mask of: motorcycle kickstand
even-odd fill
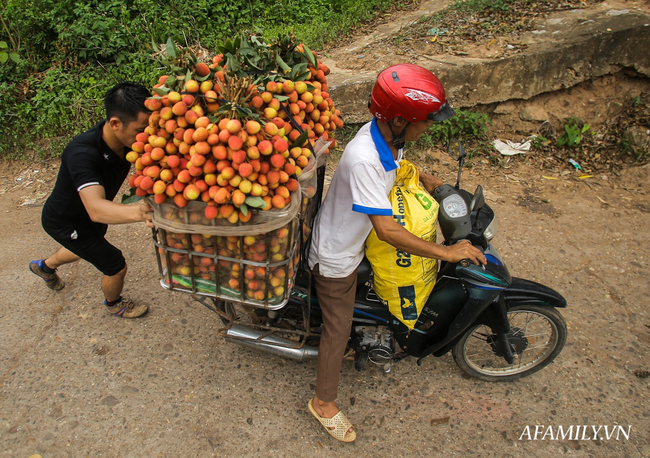
[[[391,373],[393,365],[400,362],[410,356],[406,353],[404,351],[393,356],[392,361],[388,362],[383,365],[383,371],[386,375],[387,374]]]
[[[392,362],[393,364],[398,363],[403,360],[410,356],[410,355],[405,352],[401,352],[399,353],[394,355],[392,359]]]

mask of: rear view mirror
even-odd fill
[[[459,161],[460,159],[465,157],[466,154],[462,145],[458,139],[451,137],[449,141],[448,149],[448,153],[450,157],[452,157],[455,161]]]
[[[475,212],[477,211],[485,205],[485,200],[482,186],[478,185],[476,189],[473,197],[470,204],[470,211]]]
[[[450,137],[448,147],[448,155],[458,162],[459,166],[458,172],[458,176],[455,188],[459,190],[462,170],[464,163],[466,154],[462,145],[459,140],[453,137]]]

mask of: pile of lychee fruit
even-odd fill
[[[255,212],[283,208],[291,203],[291,193],[300,191],[298,179],[313,153],[312,147],[318,138],[331,139],[332,132],[343,125],[340,115],[328,93],[326,77],[330,70],[313,55],[317,66],[307,65],[309,79],[296,81],[283,77],[281,71],[265,82],[229,73],[222,54],[216,55],[210,65],[201,62],[189,69],[185,78],[165,75],[160,77],[154,91],[157,95],[147,100],[146,105],[151,112],[148,128],[138,135],[126,159],[135,164],[135,173],[129,177],[129,184],[138,196],[153,195],[155,203],[161,204],[171,199],[177,207],[183,208],[191,201],[205,202],[204,214],[207,219],[223,218],[232,224],[249,221]]]

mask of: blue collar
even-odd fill
[[[396,162],[390,149],[378,128],[376,118],[373,118],[370,129],[372,138],[378,151],[381,163],[385,170],[386,171],[390,171],[394,170],[398,168],[398,164]]]

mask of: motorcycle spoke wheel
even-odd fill
[[[512,332],[508,336],[513,355],[513,363],[509,364],[503,357],[497,354],[494,341],[495,336],[491,328],[481,324],[469,329],[452,350],[453,357],[460,368],[471,376],[488,381],[512,381],[536,372],[548,365],[562,350],[566,342],[567,332],[565,321],[558,311],[550,307],[528,306],[514,306],[507,312]]]
[[[219,317],[223,324],[227,326],[232,322],[237,320],[236,304],[232,302],[228,301],[217,300],[215,303],[215,308],[220,312],[225,315],[231,319],[226,318],[225,316],[219,315]]]

